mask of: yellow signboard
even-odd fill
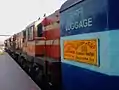
[[[64,59],[78,61],[79,62],[86,63],[94,65],[96,65],[97,67],[98,63],[98,55],[97,57],[98,53],[98,40],[97,39],[94,39],[90,40],[68,40],[64,41]]]

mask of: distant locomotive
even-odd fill
[[[54,13],[46,17],[41,20],[36,21],[26,27],[26,29],[21,32],[14,35],[10,38],[5,41],[6,51],[11,54],[26,71],[33,77],[36,82],[40,83],[42,87],[45,85],[46,89],[51,88],[51,90],[119,90],[119,64],[119,50],[117,49],[119,45],[118,37],[119,31],[119,12],[115,10],[117,10],[119,4],[119,0],[67,0],[61,7],[61,8]]]

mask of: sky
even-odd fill
[[[15,33],[16,33],[22,30],[29,24],[36,20],[40,17],[41,19],[43,16],[45,12],[47,16],[48,15],[49,15],[61,7],[61,5],[67,0],[0,0],[0,35],[12,35]],[[0,36],[0,42],[5,40],[5,39],[9,37],[2,37]]]

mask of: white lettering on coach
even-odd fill
[[[92,25],[92,18],[87,18],[89,19],[85,19],[81,21],[77,22],[77,21],[73,23],[72,23],[68,26],[66,27],[66,31],[77,29],[89,27],[93,26]]]
[[[89,18],[84,18],[84,12],[83,7],[82,7],[78,9],[74,11],[73,10],[70,14],[69,12],[69,16],[70,20],[74,20],[72,21],[68,21],[69,24],[67,25],[66,25],[65,29],[66,27],[66,31],[70,31],[71,30],[83,28],[90,27],[94,24],[91,23],[93,23],[93,19],[91,17]],[[75,17],[79,18],[80,20],[81,21],[75,20]],[[70,23],[70,22],[71,22],[72,23]]]

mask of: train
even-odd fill
[[[56,10],[55,12],[48,16],[45,15],[43,19],[38,19],[40,20],[35,21],[26,27],[25,29],[18,33],[5,40],[5,49],[23,68],[44,90],[119,90],[119,84],[118,86],[119,80],[119,48],[118,50],[119,42],[118,38],[119,34],[119,11],[118,13],[119,1],[117,0],[68,0],[64,3],[63,3],[59,10]]]

